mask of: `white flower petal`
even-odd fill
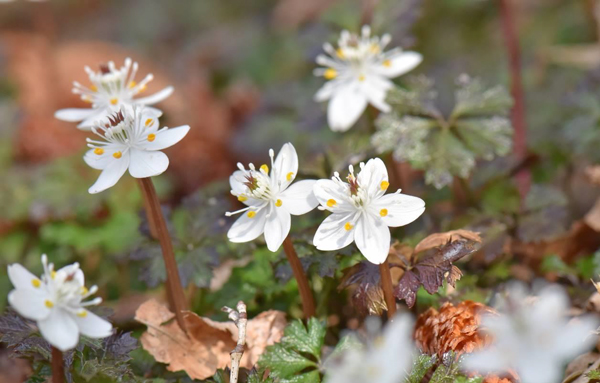
[[[254,240],[264,232],[268,207],[266,206],[256,211],[256,216],[251,218],[248,216],[248,212],[244,212],[241,217],[237,219],[230,229],[227,234],[229,241],[237,243],[248,242]]]
[[[270,214],[266,221],[264,229],[264,235],[267,246],[270,251],[275,252],[279,249],[281,245],[289,233],[291,224],[291,217],[289,212],[281,207],[276,207],[272,202],[269,207],[270,211]]]
[[[8,276],[11,282],[16,289],[35,289],[32,283],[33,280],[38,280],[40,279],[30,272],[20,264],[13,264],[8,266]]]
[[[298,157],[294,146],[290,143],[285,143],[282,147],[274,161],[274,168],[271,172],[272,181],[280,185],[280,191],[285,190],[297,175],[298,169]],[[276,174],[273,173],[275,170]]]
[[[70,275],[72,274],[75,280],[77,280],[81,286],[84,286],[85,282],[83,271],[80,269],[78,265],[72,264],[63,267],[55,271],[58,273],[65,273],[66,275]]]
[[[293,184],[279,195],[282,202],[282,208],[283,208],[293,215],[300,215],[305,214],[314,209],[319,203],[313,192],[313,188],[317,181],[315,180],[303,180]]]
[[[389,62],[389,66],[383,65],[383,64],[378,68],[378,72],[383,75],[389,78],[394,78],[404,74],[410,71],[420,64],[423,60],[423,56],[419,53],[410,51],[400,53],[388,58]]]
[[[362,187],[367,187],[368,194],[371,198],[375,198],[384,194],[388,187],[382,189],[382,182],[386,182],[386,185],[389,186],[389,179],[386,167],[383,161],[378,158],[373,158],[368,161],[361,170],[357,177],[358,184]]]
[[[161,101],[169,97],[175,89],[171,86],[165,88],[160,91],[149,96],[135,99],[134,102],[135,104],[144,105],[152,105]]]
[[[93,110],[97,113],[92,114],[83,120],[77,127],[81,130],[89,131],[94,126],[96,122],[104,119],[108,115],[112,113],[112,110],[106,108],[104,109],[97,109]]]
[[[135,149],[130,149],[130,157],[129,172],[132,177],[137,178],[145,178],[155,176],[163,173],[168,167],[169,163],[169,159],[163,152],[157,151],[146,151]]]
[[[329,102],[328,107],[328,123],[332,131],[347,131],[359,118],[367,106],[367,99],[363,93],[355,86],[346,86],[336,91]]]
[[[127,148],[123,146],[111,145],[101,147],[103,148],[103,153],[100,155],[94,153],[94,149],[88,150],[85,154],[83,158],[86,163],[91,167],[95,169],[102,170],[106,168],[111,162],[115,160],[113,154],[118,151],[124,152]]]
[[[420,198],[399,193],[395,193],[382,196],[372,203],[371,208],[373,214],[380,215],[383,222],[386,226],[393,227],[397,227],[406,225],[414,221],[424,213],[425,209],[425,202]],[[387,215],[383,216],[381,213],[384,208]]]
[[[71,315],[65,311],[59,308],[54,308],[46,319],[37,322],[40,331],[43,337],[52,345],[62,351],[66,351],[74,348],[77,346],[79,338],[79,331],[77,325]]]
[[[354,212],[346,212],[348,213],[332,214],[325,219],[318,228],[313,239],[313,243],[319,250],[326,251],[337,250],[348,246],[354,239],[355,229],[346,230],[345,226],[349,221],[353,226],[358,213]]]
[[[369,261],[375,264],[381,264],[386,260],[389,253],[391,236],[389,229],[379,218],[368,213],[364,213],[357,221],[354,230],[354,236],[357,247],[365,257]]]
[[[110,322],[109,322],[89,311],[82,308],[82,312],[86,312],[85,316],[76,315],[72,317],[77,325],[78,329],[81,334],[91,338],[104,338],[110,336],[112,333],[113,328]]]
[[[366,96],[369,103],[371,104],[379,110],[384,113],[389,113],[391,110],[391,106],[387,104],[385,100],[387,96],[388,91],[392,86],[389,80],[385,79],[380,79],[379,75],[372,75],[368,81],[364,81],[361,85],[362,90]]]
[[[167,129],[157,132],[154,141],[150,142],[146,140],[142,143],[142,147],[147,150],[160,150],[165,149],[174,145],[186,136],[190,129],[188,125]]]
[[[120,159],[115,159],[107,165],[100,175],[98,179],[88,190],[90,194],[98,193],[107,189],[115,185],[125,172],[129,165],[130,161],[130,157],[129,152],[124,153]]]
[[[341,186],[333,180],[325,179],[321,179],[316,182],[313,188],[313,192],[319,203],[326,209],[335,213],[342,213],[354,212],[357,210],[347,199],[349,192],[345,187]],[[335,204],[327,204],[331,200],[335,201]]]
[[[21,315],[26,318],[34,320],[42,320],[48,317],[51,310],[47,307],[45,303],[48,298],[47,293],[42,289],[37,290],[29,289],[18,289],[10,292],[8,296],[8,301],[13,308]]]
[[[93,115],[98,113],[93,109],[71,108],[65,108],[67,109],[62,109],[55,112],[55,118],[65,121],[70,122],[78,122],[83,120]]]
[[[507,371],[512,367],[506,364],[506,359],[502,350],[490,347],[486,348],[486,349],[470,354],[465,355],[463,363],[465,369],[482,373],[494,372],[499,373]]]
[[[256,207],[265,204],[263,200],[253,198],[248,196],[247,191],[248,193],[247,186],[241,181],[245,179],[244,174],[241,170],[237,170],[229,178],[232,194],[237,197],[237,196],[244,195],[245,199],[240,201],[247,206],[251,206]]]

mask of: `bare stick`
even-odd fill
[[[511,93],[515,102],[512,112],[512,122],[514,127],[513,150],[519,160],[526,158],[527,154],[526,125],[526,119],[525,96],[522,83],[520,50],[517,32],[514,20],[514,12],[511,0],[499,0],[500,5],[501,21],[506,49],[509,59],[511,82]],[[525,168],[516,175],[517,185],[521,197],[521,201],[523,201],[530,188],[531,176],[529,169]]]
[[[160,243],[167,276],[166,287],[172,310],[174,311],[177,321],[181,329],[185,332],[187,331],[184,319],[183,311],[186,310],[186,303],[184,291],[181,282],[175,258],[171,240],[155,189],[151,178],[142,178],[138,181],[145,201],[150,228],[153,228]]]
[[[304,315],[306,319],[315,316],[315,305],[311,290],[310,289],[306,275],[292,243],[290,236],[288,235],[283,243],[284,251],[292,268],[293,273],[298,285],[298,287],[302,302]]]
[[[52,346],[51,351],[51,363],[52,379],[52,383],[63,383],[65,374],[64,373],[64,368],[63,353],[58,349]]]
[[[396,310],[396,301],[393,292],[393,287],[391,277],[391,273],[388,260],[386,258],[386,261],[379,265],[379,267],[381,278],[381,286],[383,291],[386,304],[388,311],[388,319],[391,320],[395,316]]]
[[[239,301],[237,305],[237,311],[227,307],[223,307],[221,311],[227,312],[230,319],[234,322],[238,329],[238,339],[236,347],[230,352],[231,360],[230,383],[237,383],[238,381],[240,362],[244,352],[246,340],[246,335],[247,315],[246,306],[243,301]]]

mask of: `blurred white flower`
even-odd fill
[[[411,367],[414,354],[414,345],[412,340],[413,322],[409,315],[399,315],[392,321],[388,323],[382,334],[375,337],[371,342],[361,349],[351,349],[343,353],[340,363],[330,365],[326,372],[325,383],[396,383],[401,382],[408,373]]]
[[[329,43],[324,43],[324,49],[328,55],[319,55],[315,61],[326,68],[315,69],[315,75],[324,77],[327,81],[321,89],[315,94],[315,100],[319,102],[329,100],[327,116],[330,128],[334,131],[347,131],[358,119],[369,103],[383,112],[389,112],[391,108],[385,101],[387,92],[394,84],[389,80],[406,73],[415,68],[422,60],[422,55],[416,52],[409,51],[405,52],[399,47],[383,53],[391,38],[389,34],[383,35],[380,40],[378,36],[370,37],[370,26],[363,26],[361,37],[344,30],[341,34],[337,50]]]
[[[298,157],[294,146],[290,143],[285,143],[274,160],[274,150],[268,151],[271,158],[271,170],[265,163],[258,169],[251,163],[247,171],[242,164],[238,163],[239,170],[235,171],[230,178],[231,192],[241,202],[248,207],[234,212],[226,212],[227,216],[244,213],[232,226],[228,233],[229,240],[233,242],[248,242],[254,240],[263,233],[268,249],[273,252],[277,251],[290,231],[291,221],[290,215],[302,215],[314,209],[318,204],[312,190],[316,180],[303,180],[291,185],[298,173]]]
[[[149,74],[138,83],[134,80],[138,69],[138,63],[126,58],[124,65],[119,70],[111,60],[107,65],[100,65],[100,71],[96,72],[86,66],[85,70],[89,77],[91,84],[89,88],[74,81],[73,93],[80,94],[82,100],[91,104],[91,109],[71,108],[59,110],[55,113],[55,117],[61,120],[72,122],[81,122],[77,127],[83,130],[90,130],[96,121],[120,110],[122,106],[145,105],[152,105],[165,99],[172,94],[174,89],[170,86],[150,96],[135,99],[134,97],[144,91],[148,83],[153,79],[153,75]],[[150,108],[159,117],[162,113],[159,109]]]
[[[354,174],[354,167],[350,165],[346,183],[342,180],[337,172],[331,180],[323,179],[316,182],[314,189],[315,196],[321,205],[320,209],[332,212],[318,228],[313,241],[314,245],[320,250],[328,251],[343,248],[355,241],[358,248],[369,261],[375,264],[382,264],[387,258],[391,240],[389,227],[397,227],[409,224],[418,218],[425,211],[425,202],[417,197],[401,194],[399,189],[396,193],[384,195],[389,186],[389,182],[387,170],[382,160],[378,158],[368,160],[366,164],[360,163],[361,170],[356,178]]]
[[[53,264],[48,264],[47,258],[45,254],[41,256],[44,269],[44,273],[39,279],[19,264],[8,265],[8,276],[15,289],[9,293],[8,300],[11,306],[22,316],[35,321],[43,337],[52,345],[62,351],[73,349],[78,343],[80,334],[93,338],[103,338],[112,335],[112,325],[108,322],[89,311],[85,307],[99,304],[102,298],[96,298],[86,302],[82,301],[97,292],[97,286],[93,286],[88,290],[84,284],[84,275],[77,263],[67,266],[55,271]]]
[[[534,299],[527,299],[527,292],[523,285],[514,284],[509,288],[506,297],[502,300],[500,308],[504,315],[490,315],[484,316],[481,327],[495,337],[494,343],[484,350],[465,356],[464,365],[466,369],[483,373],[494,372],[504,372],[514,368],[523,383],[552,383],[561,381],[566,363],[595,344],[597,338],[591,333],[598,325],[597,319],[589,316],[576,318],[570,324],[565,316],[570,307],[567,295],[561,287],[557,285],[545,287]]]
[[[158,115],[151,109],[144,107],[137,106],[132,109],[127,107],[102,121],[97,122],[97,126],[91,129],[101,140],[87,139],[88,145],[91,149],[84,156],[85,161],[91,168],[103,170],[96,183],[89,188],[89,193],[98,193],[115,185],[128,168],[131,176],[135,178],[143,178],[155,176],[164,172],[169,164],[169,159],[161,150],[168,148],[179,142],[188,132],[190,127],[186,125],[170,129],[166,127],[159,129]]]

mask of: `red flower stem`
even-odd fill
[[[387,258],[383,263],[379,265],[380,274],[381,278],[381,286],[383,291],[386,304],[388,312],[388,319],[392,320],[396,313],[396,301],[393,292],[393,288],[391,276],[391,272]]]
[[[298,287],[302,302],[304,315],[305,319],[315,316],[315,305],[312,293],[309,286],[308,280],[301,263],[298,257],[290,237],[289,234],[284,241],[283,244],[284,251],[292,268],[293,273],[298,285]]]
[[[514,100],[514,104],[511,116],[514,129],[513,146],[513,150],[519,161],[523,161],[527,157],[526,118],[525,95],[522,83],[520,50],[517,32],[514,20],[514,9],[511,0],[499,0],[501,21],[505,45],[509,60],[509,65],[511,80],[511,93]],[[517,185],[521,198],[522,203],[530,188],[531,180],[531,175],[528,168],[525,168],[516,174]]]
[[[64,367],[63,354],[60,350],[53,346],[51,348],[51,365],[52,379],[52,383],[63,383],[65,374],[64,373]]]
[[[171,309],[175,313],[176,319],[181,329],[185,332],[186,328],[183,311],[186,310],[186,301],[184,291],[181,282],[171,240],[155,189],[151,178],[142,178],[138,179],[140,188],[144,199],[144,203],[151,231],[156,237],[160,243],[167,276],[166,287]]]

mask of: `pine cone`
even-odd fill
[[[489,335],[478,331],[481,320],[481,315],[485,313],[496,313],[493,309],[483,304],[471,301],[464,301],[455,306],[450,303],[446,303],[438,310],[431,308],[419,316],[416,324],[414,337],[417,345],[421,351],[430,355],[437,354],[440,358],[449,351],[454,351],[457,356],[477,350],[490,344],[493,338]]]

